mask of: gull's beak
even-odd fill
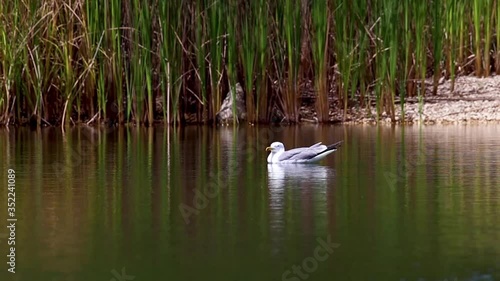
[[[266,147],[266,151],[271,151],[274,149],[271,147]]]

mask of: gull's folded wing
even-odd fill
[[[323,152],[327,149],[327,146],[323,145],[319,142],[309,147],[303,147],[292,149],[288,151],[286,151],[281,155],[280,156],[278,160],[281,161],[291,161],[289,160],[296,161],[305,161],[314,157]]]

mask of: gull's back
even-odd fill
[[[298,162],[308,162],[319,154],[323,152],[327,149],[327,146],[323,145],[319,142],[309,147],[302,147],[293,149],[283,152],[280,156],[278,160],[281,161],[288,161],[297,163]]]

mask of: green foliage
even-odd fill
[[[66,126],[83,122],[107,122],[151,124],[156,120],[174,124],[195,115],[195,121],[206,122],[213,120],[228,89],[239,82],[245,87],[248,122],[270,122],[276,108],[280,109],[291,123],[299,120],[300,85],[313,81],[316,95],[316,112],[320,121],[329,121],[330,96],[335,90],[341,102],[339,108],[347,112],[349,101],[376,100],[378,115],[385,111],[393,117],[398,95],[402,102],[417,95],[423,101],[426,79],[432,78],[434,95],[443,74],[453,82],[457,74],[474,73],[478,76],[489,76],[492,69],[500,71],[499,52],[500,5],[494,0],[399,1],[363,0],[272,1],[262,0],[117,1],[17,0],[0,0],[0,124],[32,122]],[[475,64],[469,63],[468,58],[474,58]]]

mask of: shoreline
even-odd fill
[[[343,120],[344,112],[340,107],[338,98],[331,91],[329,95],[330,103],[330,122],[321,123],[317,121],[314,105],[314,91],[306,88],[307,94],[301,94],[302,103],[299,109],[299,121],[296,125],[305,124],[369,124],[373,125],[380,124],[403,125],[419,124],[420,123],[428,125],[437,124],[473,124],[500,123],[500,75],[490,76],[491,77],[479,78],[472,76],[458,76],[455,81],[455,90],[451,92],[451,80],[441,80],[435,96],[432,95],[432,79],[426,80],[426,95],[422,103],[418,103],[418,97],[406,98],[404,109],[404,118],[398,97],[396,97],[395,116],[395,123],[391,120],[390,115],[383,111],[378,118],[375,104],[360,106],[358,101],[349,101],[352,105],[347,109],[346,120]],[[120,124],[111,124],[104,122],[93,122],[73,123],[70,127],[83,125],[90,126],[138,126],[135,122]],[[186,122],[178,123],[177,126],[200,125],[221,126],[225,125],[190,121],[190,116],[186,116]],[[33,126],[29,121],[21,124],[2,125],[6,127],[12,127]],[[163,120],[155,120],[152,126],[164,125]],[[61,125],[49,125],[45,124],[40,127],[60,127]],[[290,125],[287,121],[275,124]],[[148,125],[141,122],[140,127],[148,127]]]
[[[395,116],[396,122],[392,122],[391,117],[384,111],[378,119],[376,115],[376,107],[372,105],[368,108],[361,108],[358,106],[350,107],[347,112],[348,120],[342,122],[343,114],[343,109],[330,116],[333,120],[341,123],[360,124],[366,123],[373,124],[381,123],[400,124],[404,123],[407,124],[419,123],[428,124],[465,124],[500,123],[500,76],[492,76],[484,78],[479,78],[471,76],[461,76],[456,78],[454,91],[450,92],[451,86],[451,80],[441,81],[438,87],[437,94],[432,97],[432,81],[427,79],[426,88],[426,97],[421,105],[416,98],[410,98],[405,101],[404,112],[404,117],[399,102],[395,107]]]

